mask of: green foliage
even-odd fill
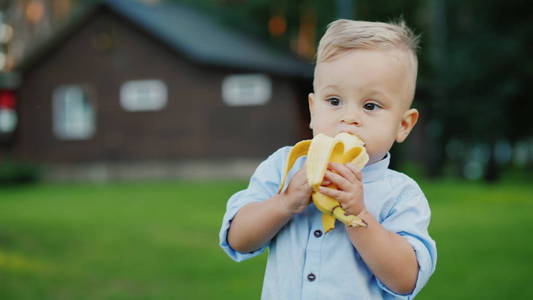
[[[533,167],[531,166],[524,166],[522,167],[514,167],[508,168],[502,172],[502,181],[507,182],[514,182],[529,183],[533,182]]]
[[[227,199],[232,193],[246,186],[246,182],[192,183],[165,182],[161,183],[132,183],[101,185],[82,184],[38,185],[0,189],[0,299],[81,299],[259,299],[266,259],[265,255],[240,263],[232,262],[218,246],[218,232]],[[422,181],[421,185],[429,199],[433,214],[430,231],[437,243],[439,256],[436,273],[417,299],[522,299],[533,293],[533,286],[528,284],[533,265],[529,255],[533,250],[533,241],[527,238],[533,225],[533,188],[529,185],[508,184],[492,186],[451,181],[441,182]]]
[[[334,18],[336,9],[334,1],[302,0],[298,1],[280,0],[264,0],[242,1],[237,0],[233,1],[189,0],[170,0],[176,2],[185,3],[203,10],[219,20],[224,24],[257,36],[267,40],[277,47],[286,50],[290,49],[291,42],[297,36],[302,16],[310,12],[314,15],[318,30],[316,38],[318,40],[326,26]],[[286,34],[277,37],[273,37],[269,34],[268,27],[268,20],[275,15],[279,15],[285,17],[287,24],[287,30]]]
[[[533,16],[529,3],[522,1],[450,1],[446,7],[446,39],[443,59],[437,63],[443,65],[437,68],[443,74],[436,74],[446,92],[446,99],[440,99],[443,103],[434,108],[434,112],[441,121],[446,123],[446,128],[454,137],[472,141],[492,142],[502,138],[514,140],[533,135],[532,127],[528,126],[533,104],[528,100],[531,96],[529,85],[533,76],[533,61],[529,58],[533,37],[533,24],[529,21]]]
[[[4,161],[0,163],[0,185],[17,184],[37,182],[40,177],[40,168],[32,164],[28,163],[13,161]]]

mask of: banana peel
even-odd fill
[[[282,192],[289,172],[298,158],[307,154],[306,170],[308,183],[312,188],[312,193],[311,198],[316,207],[323,213],[322,218],[322,222],[323,228],[326,233],[335,228],[335,219],[351,227],[361,226],[366,228],[367,224],[360,218],[352,215],[348,215],[341,207],[337,200],[319,192],[319,188],[322,183],[329,162],[335,162],[343,164],[350,163],[355,164],[358,169],[362,169],[368,161],[369,157],[364,147],[364,143],[356,136],[344,132],[332,137],[322,134],[318,134],[311,140],[306,140],[298,142],[291,150],[284,168],[283,174],[278,193]],[[337,189],[335,185],[332,184],[327,187]]]

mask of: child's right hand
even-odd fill
[[[306,170],[305,165],[300,170],[295,173],[290,182],[287,188],[282,195],[282,202],[286,209],[293,214],[297,214],[302,212],[309,204],[311,200],[311,194],[312,190],[308,183],[306,174]]]

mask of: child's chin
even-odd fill
[[[368,161],[367,165],[375,163],[380,161],[386,158],[388,154],[387,153],[378,155],[372,155],[370,152],[369,154],[369,163]]]
[[[335,137],[336,135],[336,133],[332,132],[313,132],[313,137],[317,136],[318,134],[322,134],[326,135],[330,137]]]

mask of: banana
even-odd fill
[[[319,188],[323,180],[329,162],[335,162],[343,164],[348,163],[354,163],[358,169],[363,168],[369,158],[363,143],[359,138],[350,134],[342,132],[333,137],[322,134],[318,134],[311,140],[306,140],[298,142],[291,150],[284,168],[283,174],[278,193],[283,190],[289,172],[297,159],[302,156],[307,155],[306,170],[308,183],[312,188],[312,200],[316,207],[323,213],[322,218],[322,225],[326,233],[332,230],[335,226],[335,218],[348,226],[356,227],[361,226],[365,227],[367,224],[359,217],[347,214],[341,207],[338,201],[319,192]],[[336,186],[332,184],[327,187],[336,188]]]

